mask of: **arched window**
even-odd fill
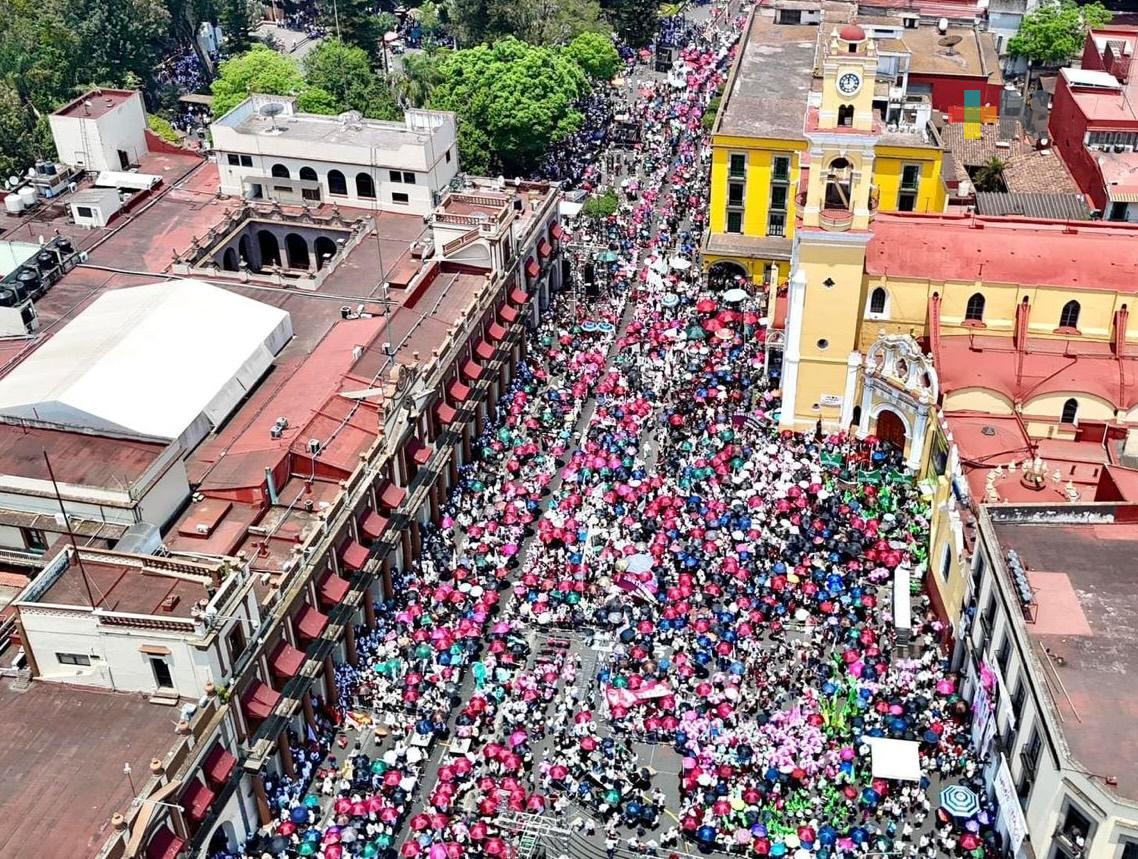
[[[1078,407],[1078,401],[1074,398],[1069,398],[1064,404],[1061,416],[1061,423],[1066,424],[1073,424],[1076,422]]]
[[[279,164],[274,164],[271,169],[271,177],[289,179],[290,177],[290,171],[285,165]]]
[[[1059,328],[1066,328],[1077,329],[1080,312],[1080,305],[1078,301],[1072,300],[1066,303],[1062,309],[1059,324]]]
[[[854,106],[847,104],[839,107],[838,116],[838,126],[843,127],[849,127],[853,125],[854,113]]]
[[[881,287],[877,287],[872,292],[870,297],[869,310],[871,314],[885,314],[887,305],[887,294],[885,289]]]
[[[334,169],[327,174],[329,193],[332,195],[345,196],[348,194],[346,180],[342,172]]]
[[[359,198],[371,199],[375,199],[376,195],[374,182],[371,176],[366,173],[359,173],[356,177],[356,193]]]
[[[966,306],[965,321],[974,321],[979,322],[983,320],[985,304],[985,297],[980,293],[975,293],[969,299]]]
[[[829,165],[826,177],[825,196],[825,208],[832,209],[852,210],[851,196],[852,182],[852,165],[847,159],[839,157],[833,160]]]
[[[317,181],[318,177],[314,169],[306,166],[301,168],[299,172],[299,177],[301,180],[312,181]]]

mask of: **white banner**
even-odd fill
[[[1003,825],[1013,857],[1017,854],[1026,835],[1027,826],[1006,758],[1002,753],[993,786],[999,809],[999,820]]]

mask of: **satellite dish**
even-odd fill
[[[939,39],[937,44],[948,49],[945,53],[949,54],[954,54],[953,48],[962,41],[963,36],[956,34],[945,36]]]
[[[284,112],[285,106],[278,102],[271,102],[262,106],[259,110],[260,113],[270,119],[271,127],[271,131],[276,132],[280,131],[275,122],[275,117]]]

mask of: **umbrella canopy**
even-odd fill
[[[940,798],[942,808],[953,817],[962,818],[971,817],[980,811],[980,800],[972,790],[960,785],[953,785],[943,789]]]
[[[730,303],[739,303],[746,300],[750,295],[744,289],[736,287],[724,292],[722,297],[725,302]]]

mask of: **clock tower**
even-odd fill
[[[804,127],[809,146],[809,172],[800,226],[796,232],[792,254],[783,363],[781,425],[789,429],[812,429],[820,419],[827,430],[848,429],[852,421],[861,357],[857,349],[862,315],[865,250],[872,235],[870,225],[876,205],[872,183],[875,149],[883,123],[872,107],[878,58],[874,43],[857,24],[847,24],[832,31],[823,54],[821,90],[812,96]]]

